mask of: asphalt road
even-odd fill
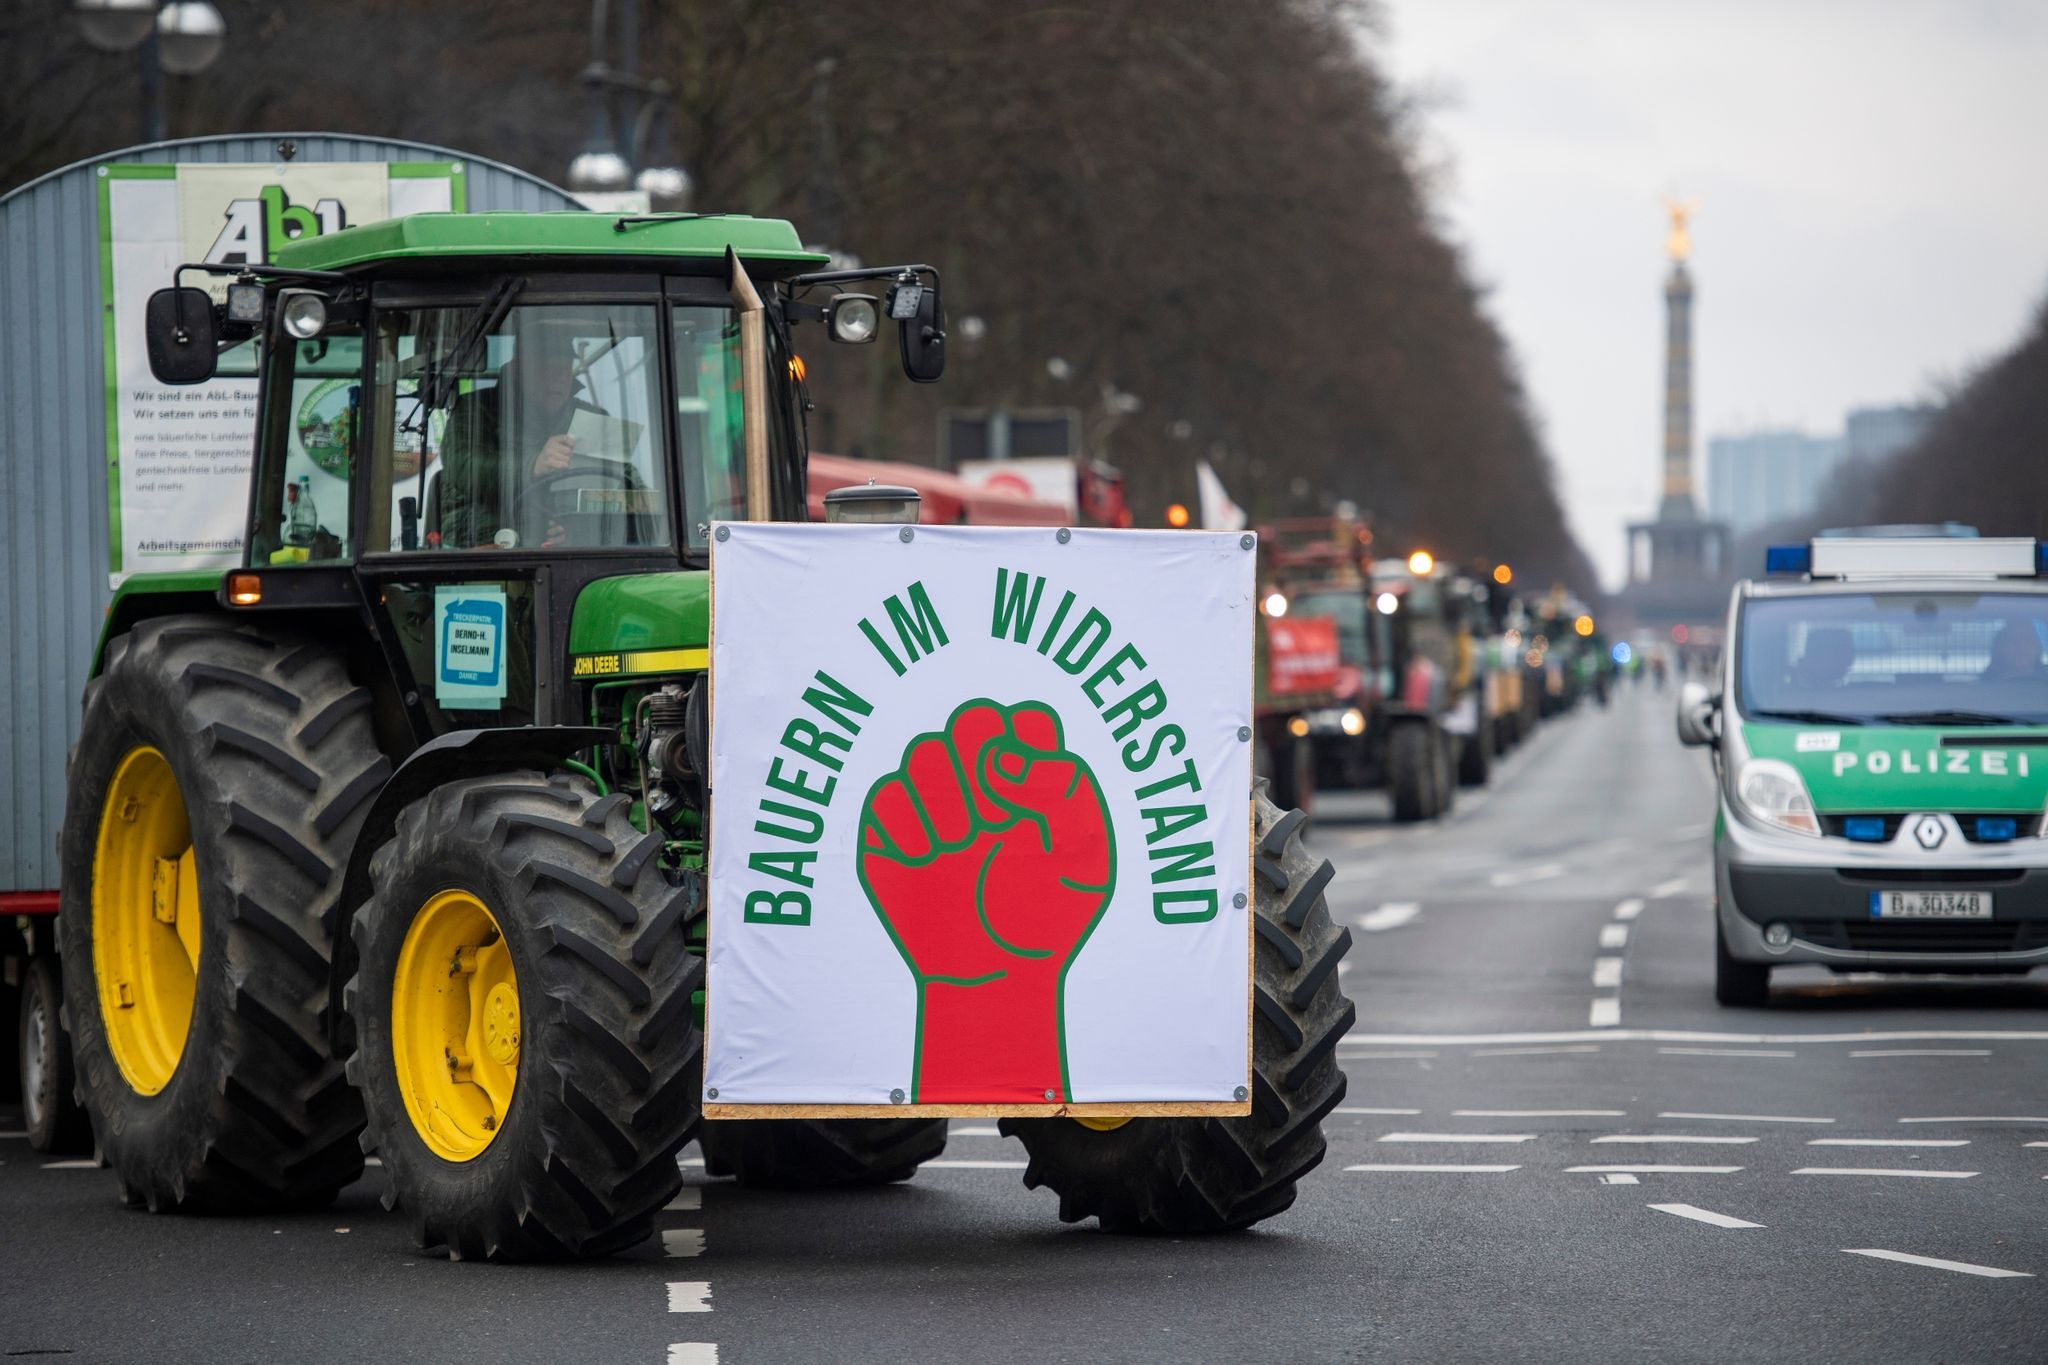
[[[1377,797],[1326,798],[1313,840],[1340,868],[1331,896],[1359,942],[1345,976],[1360,1018],[1342,1051],[1351,1093],[1328,1125],[1331,1152],[1291,1212],[1246,1235],[1203,1240],[1113,1237],[1057,1223],[1052,1195],[1021,1188],[1022,1152],[987,1123],[955,1123],[947,1154],[906,1186],[851,1194],[771,1196],[693,1177],[660,1242],[591,1266],[495,1267],[423,1257],[378,1202],[378,1171],[321,1214],[249,1221],[152,1216],[119,1208],[112,1176],[85,1163],[44,1164],[0,1117],[0,1352],[87,1360],[364,1361],[1205,1360],[2038,1360],[2048,1355],[2048,982],[1908,981],[1782,973],[1770,1010],[1722,1010],[1712,1002],[1706,835],[1713,801],[1703,760],[1670,739],[1670,696],[1645,689],[1548,725],[1440,826],[1394,828]]]

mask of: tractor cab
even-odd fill
[[[592,586],[623,577],[703,570],[715,522],[805,518],[806,401],[796,329],[819,322],[834,342],[874,341],[885,312],[898,321],[908,377],[929,383],[944,365],[937,273],[923,266],[825,272],[788,223],[734,215],[421,214],[289,242],[267,268],[188,267],[150,302],[150,355],[164,382],[249,377],[257,432],[243,566],[226,585],[227,606],[362,606],[376,619],[369,632],[407,683],[395,692],[415,744],[456,729],[564,723],[590,714],[569,640],[613,593]],[[637,642],[675,658],[704,647],[701,588],[676,582]],[[583,665],[584,677],[625,672],[624,652],[611,642]],[[213,293],[183,283],[194,269],[224,275]]]

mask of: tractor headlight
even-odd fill
[[[863,344],[873,341],[879,332],[879,311],[876,299],[865,295],[843,294],[834,298],[829,305],[829,331],[833,341],[850,344]]]
[[[319,336],[327,324],[327,303],[319,294],[303,291],[288,291],[281,306],[281,322],[284,330],[291,336],[300,340],[309,340]]]
[[[1735,789],[1736,802],[1759,821],[1791,832],[1818,837],[1821,831],[1810,795],[1796,770],[1784,762],[1768,759],[1753,759],[1744,764],[1739,773]]]
[[[1287,613],[1290,604],[1284,593],[1276,590],[1271,592],[1263,599],[1262,608],[1268,617],[1277,618],[1284,617]]]
[[[1366,720],[1362,711],[1355,707],[1346,709],[1340,717],[1339,723],[1343,733],[1349,736],[1357,736],[1363,733],[1366,727]]]

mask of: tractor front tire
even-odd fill
[[[1409,720],[1394,723],[1388,738],[1387,783],[1395,821],[1416,822],[1434,817],[1438,812],[1438,763],[1432,750],[1430,726],[1420,721]]]
[[[1492,760],[1497,750],[1494,718],[1486,717],[1479,720],[1475,732],[1460,739],[1457,779],[1461,785],[1476,787],[1484,786],[1489,780]]]
[[[732,1176],[739,1184],[758,1188],[816,1189],[885,1184],[910,1179],[922,1163],[943,1153],[947,1138],[947,1121],[914,1119],[750,1119],[706,1121],[698,1135],[708,1176]]]
[[[703,960],[689,951],[685,936],[702,910],[694,878],[674,876],[661,866],[662,836],[635,828],[625,794],[601,796],[582,778],[513,772],[455,781],[408,804],[370,863],[372,895],[352,921],[359,965],[344,994],[359,1046],[347,1068],[369,1111],[362,1146],[379,1153],[390,1186],[385,1205],[404,1210],[422,1247],[446,1247],[452,1259],[531,1260],[604,1255],[650,1237],[655,1215],[682,1185],[677,1155],[698,1125],[702,1038],[692,999],[704,986]]]
[[[1326,1154],[1321,1122],[1342,1099],[1347,1085],[1334,1050],[1355,1019],[1355,1008],[1340,989],[1336,967],[1351,944],[1349,929],[1333,923],[1323,894],[1334,868],[1310,855],[1301,843],[1302,812],[1280,812],[1261,787],[1254,800],[1256,867],[1253,1056],[1249,1116],[1137,1119],[1106,1128],[1072,1119],[1004,1119],[999,1129],[1021,1140],[1029,1158],[1024,1184],[1057,1193],[1061,1221],[1077,1222],[1092,1216],[1108,1231],[1188,1234],[1240,1230],[1285,1211],[1295,1201],[1298,1183]]]
[[[27,1138],[33,1150],[47,1154],[65,1154],[92,1150],[90,1122],[75,1098],[75,1076],[69,1041],[62,1028],[62,986],[57,960],[46,952],[29,959],[22,979],[18,1029],[20,1098]]]
[[[321,1206],[361,1174],[361,1108],[323,1034],[331,943],[346,858],[368,805],[391,771],[371,732],[369,692],[351,682],[339,652],[302,636],[218,616],[182,615],[147,621],[109,643],[104,669],[84,690],[82,734],[71,760],[60,847],[63,980],[79,1090],[102,1155],[118,1176],[125,1201],[155,1210],[252,1211]]]

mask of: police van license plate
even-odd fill
[[[1972,891],[1915,890],[1885,890],[1870,892],[1870,916],[1877,919],[1991,919],[1993,914],[1993,899],[1990,893]]]

